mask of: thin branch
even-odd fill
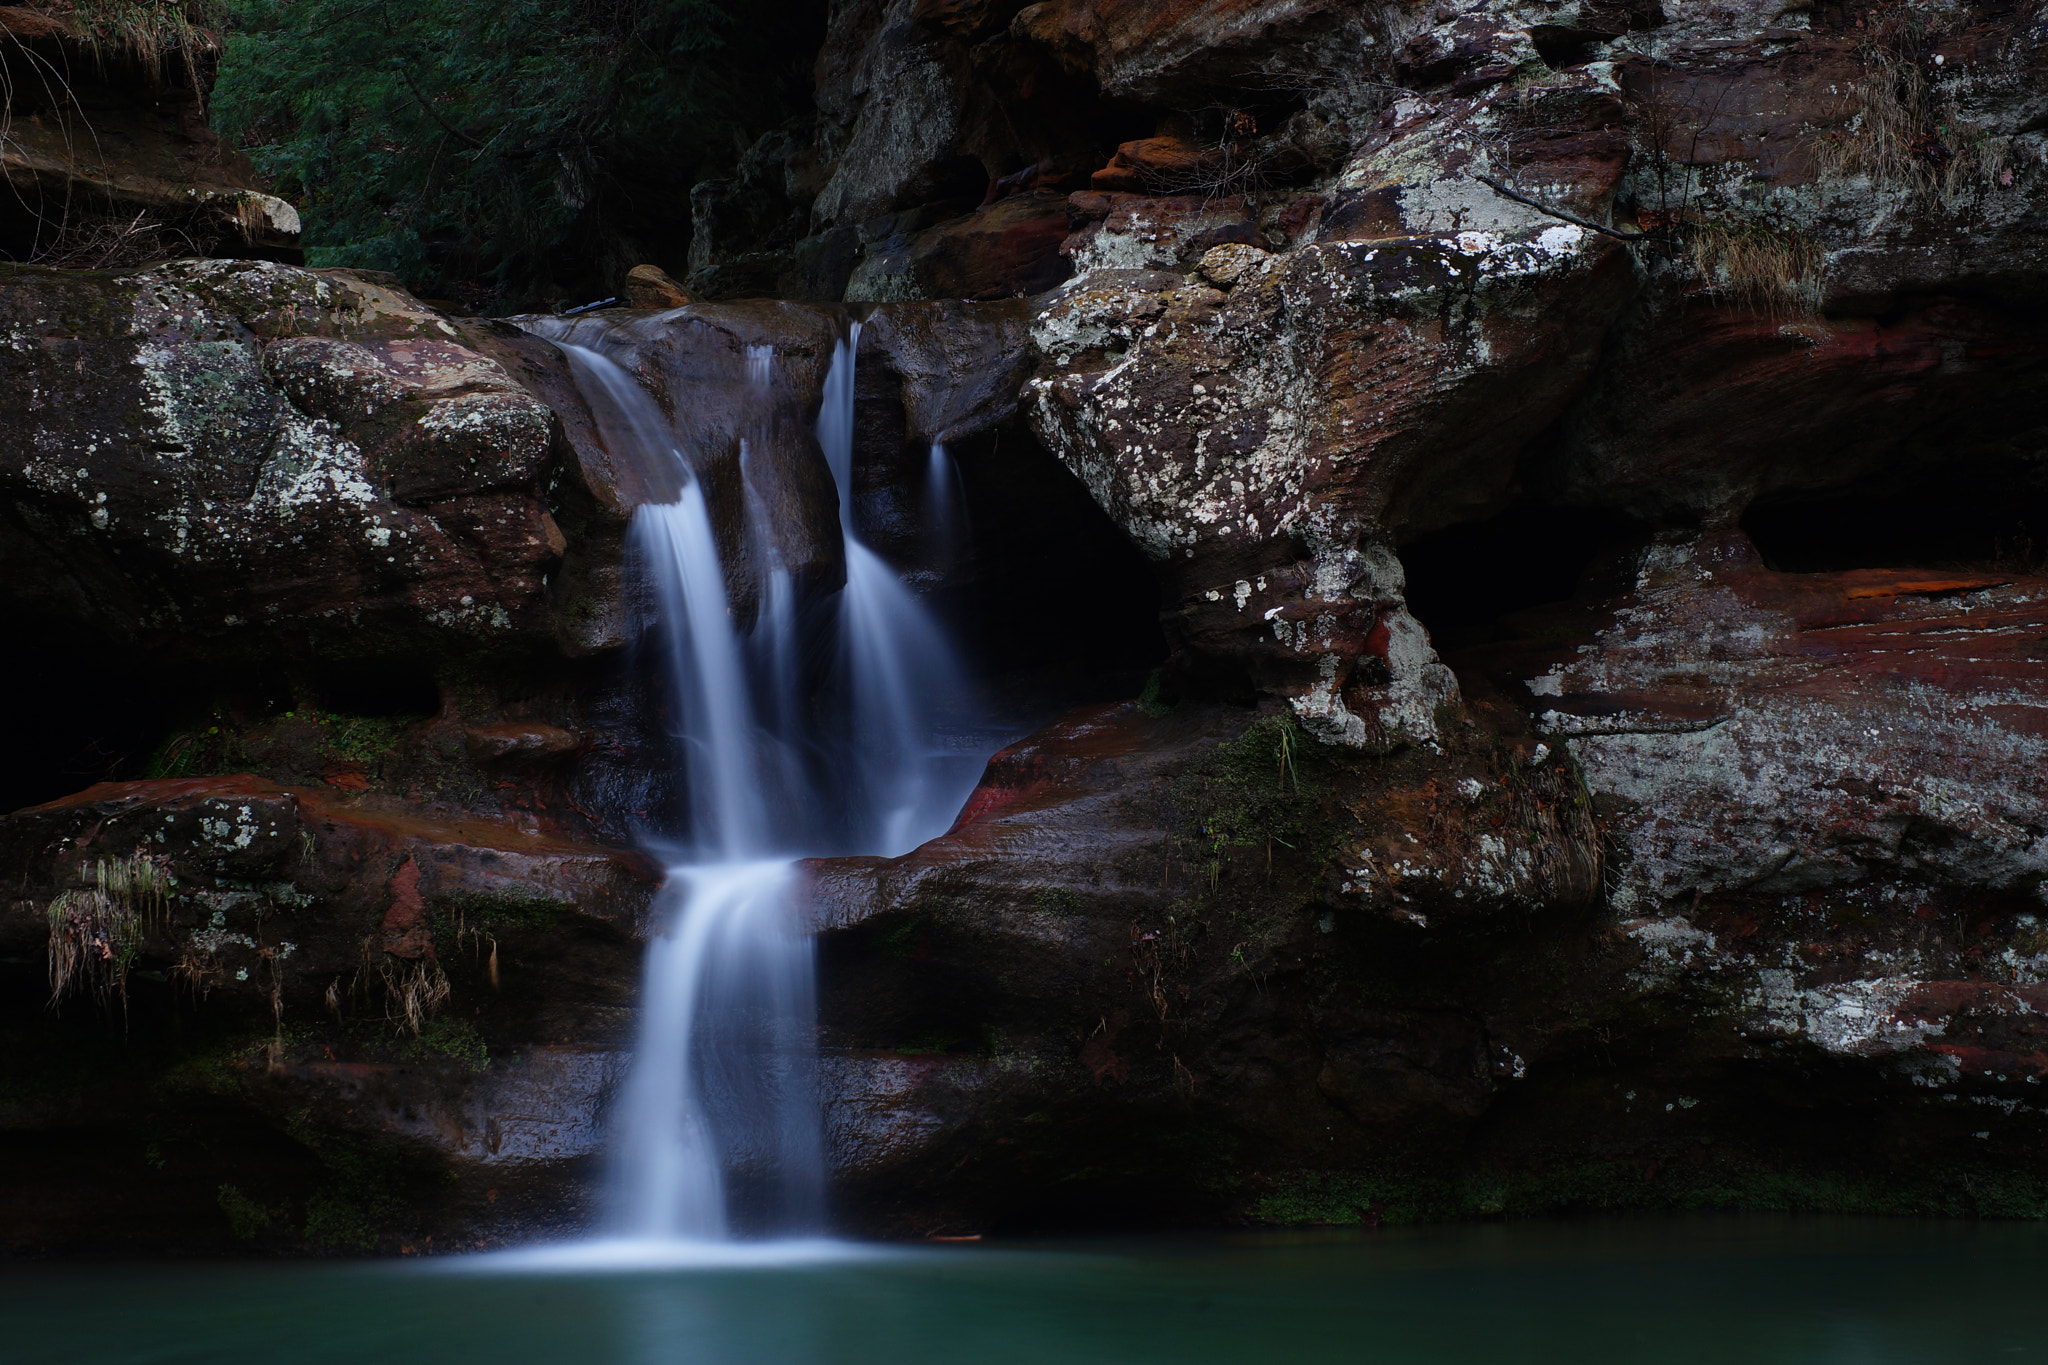
[[[483,151],[486,145],[457,127],[442,115],[427,99],[414,81],[407,66],[400,64],[397,70],[416,100],[425,111],[449,133],[474,150]]]
[[[1498,178],[1483,174],[1474,174],[1473,178],[1487,185],[1500,195],[1564,222],[1629,243],[1641,242],[1640,236],[1632,236],[1593,222],[1570,212],[1544,204],[1512,188]]]

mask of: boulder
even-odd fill
[[[628,271],[624,280],[625,291],[632,307],[647,309],[666,309],[684,306],[694,301],[686,291],[658,267],[648,264],[640,264]]]
[[[133,648],[169,640],[231,654],[442,657],[455,651],[552,648],[545,575],[566,547],[541,490],[563,452],[554,414],[494,363],[463,344],[455,327],[385,282],[253,261],[185,261],[130,272],[84,273],[15,268],[0,278],[0,317],[8,335],[0,487],[9,509],[0,549],[18,608],[43,628],[90,632]]]

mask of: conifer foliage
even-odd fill
[[[215,124],[239,140],[280,193],[301,204],[310,263],[394,270],[419,289],[489,278],[507,298],[529,297],[551,273],[566,242],[600,234],[621,196],[620,165],[685,152],[730,21],[714,0],[230,0],[227,44],[214,97]]]

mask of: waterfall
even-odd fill
[[[787,505],[748,440],[740,442],[745,546],[759,589],[751,623],[741,628],[714,525],[713,499],[650,392],[602,350],[554,335],[607,442],[681,473],[677,501],[637,508],[630,533],[634,555],[651,589],[656,640],[688,802],[687,829],[649,832],[675,853],[656,912],[660,933],[648,949],[636,1052],[616,1105],[609,1220],[615,1236],[643,1243],[716,1242],[734,1236],[734,1181],[745,1183],[753,1231],[792,1236],[823,1230],[825,1175],[815,1074],[815,992],[810,941],[803,930],[795,858],[856,853],[899,855],[948,829],[976,780],[987,749],[946,740],[944,717],[958,716],[967,692],[954,649],[930,614],[856,531],[853,470],[856,322],[834,349],[815,433],[837,493],[845,576],[831,603],[802,602],[774,509]],[[746,348],[747,379],[767,401],[775,374],[771,348]],[[830,621],[837,642],[822,654],[811,637],[820,618]]]
[[[966,549],[968,533],[967,511],[954,460],[943,443],[934,442],[930,448],[926,480],[926,518],[930,529],[938,563],[942,570],[951,570],[957,567]]]

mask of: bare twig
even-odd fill
[[[1638,243],[1642,239],[1593,222],[1568,211],[1545,204],[1514,189],[1496,177],[1476,173],[1473,178],[1485,184],[1504,197],[1524,205],[1546,215],[1585,229],[1608,236],[1627,243]]]

